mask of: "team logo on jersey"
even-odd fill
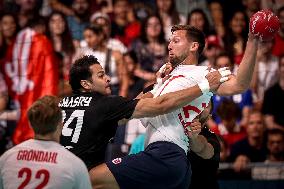
[[[120,158],[116,158],[112,160],[113,165],[114,164],[118,164],[122,162],[122,159]]]

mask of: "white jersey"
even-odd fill
[[[211,98],[213,94],[210,91],[208,94],[204,94],[189,103],[182,108],[178,109],[167,114],[161,115],[151,118],[145,118],[141,120],[144,126],[146,126],[146,135],[145,146],[157,141],[167,141],[172,142],[184,149],[187,154],[189,144],[189,140],[186,134],[185,128],[190,125],[190,124],[195,117],[200,114],[209,103]],[[170,77],[159,89],[154,96],[155,97],[168,93],[188,88],[193,86],[197,84],[202,80],[204,80],[206,75],[207,75],[208,71],[206,66],[184,65],[180,65],[173,70]]]
[[[0,188],[10,189],[21,188],[21,189],[26,188],[33,189],[37,188],[54,189],[92,189],[87,169],[83,162],[77,157],[59,144],[52,141],[44,141],[31,139],[12,148],[2,155],[0,159]]]

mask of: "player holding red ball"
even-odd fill
[[[189,147],[189,140],[196,140],[192,137],[188,138],[184,131],[192,132],[198,136],[197,132],[188,130],[193,119],[202,111],[213,93],[201,89],[203,95],[199,98],[191,101],[187,105],[180,109],[157,117],[143,119],[143,123],[146,128],[146,132],[145,151],[116,160],[110,161],[93,168],[89,172],[93,188],[108,189],[146,189],[178,189],[189,189],[191,171],[190,164],[186,157]],[[205,41],[204,36],[200,30],[188,25],[177,25],[172,27],[172,35],[168,46],[170,63],[172,64],[174,69],[171,73],[171,77],[161,86],[155,92],[151,91],[154,97],[170,92],[180,90],[184,87],[192,85],[196,82],[203,78],[208,70],[201,66],[195,66],[202,51],[205,45]],[[262,13],[256,13],[250,20],[251,29],[248,38],[245,53],[240,65],[236,76],[230,76],[229,80],[219,85],[218,89],[214,92],[219,95],[228,95],[239,94],[248,88],[250,84],[254,70],[257,50],[261,40],[273,37],[277,29],[277,19],[266,11]],[[196,112],[190,109],[194,107]]]

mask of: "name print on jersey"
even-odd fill
[[[67,97],[63,98],[61,102],[59,103],[59,107],[77,107],[75,106],[82,107],[87,107],[89,106],[92,99],[92,97],[87,97],[82,96],[78,97]]]
[[[57,164],[57,152],[40,151],[38,150],[19,150],[18,154],[17,155],[17,160],[31,161],[42,162],[52,163]]]

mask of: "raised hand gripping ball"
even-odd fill
[[[250,19],[250,24],[249,22],[250,27],[250,31],[253,35],[257,36],[262,40],[267,40],[272,39],[277,32],[278,32],[280,25],[278,17],[272,12],[269,10],[263,10],[256,12]]]

